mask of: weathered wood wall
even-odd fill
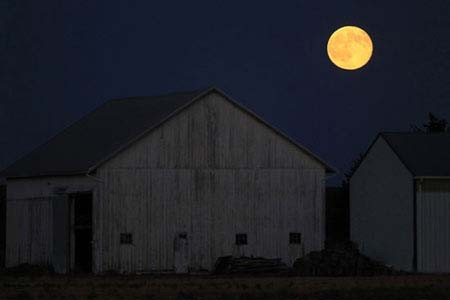
[[[450,273],[450,180],[424,179],[426,180],[418,180],[417,185],[417,240],[418,272],[435,272]]]
[[[95,181],[87,177],[73,176],[66,177],[46,177],[30,179],[13,179],[7,181],[7,196],[6,209],[7,213],[6,226],[6,266],[11,267],[23,263],[46,265],[52,264],[53,246],[53,201],[60,199],[62,198],[56,194],[60,192],[68,193],[80,191],[88,191],[94,189],[95,185]]]
[[[322,248],[324,243],[324,185],[325,169],[323,165],[266,126],[216,93],[207,96],[179,114],[99,168],[96,174],[100,181],[94,200],[94,271],[113,269],[129,271],[157,269],[174,269],[174,240],[179,232],[187,232],[189,248],[189,265],[191,269],[210,269],[218,256],[232,254],[271,257],[279,257],[289,264],[296,258],[310,251]],[[289,245],[289,232],[301,232],[302,245]],[[120,233],[133,233],[133,245],[120,245]],[[247,233],[248,246],[235,246],[236,233]]]
[[[6,239],[7,243],[6,252],[6,267],[14,266],[23,263],[46,265],[51,264],[52,242],[52,228],[51,201],[49,196],[44,198],[36,198],[24,200],[15,199],[7,202],[7,230]]]
[[[5,265],[5,259],[6,239],[6,182],[2,182],[1,178],[0,181],[0,268],[3,268]]]

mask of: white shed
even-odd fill
[[[45,144],[14,164],[3,173],[7,178],[7,208],[6,265],[11,266],[24,263],[52,265],[59,272],[81,269],[99,272],[108,270],[127,271],[168,271],[185,272],[211,269],[217,257],[227,255],[241,255],[280,258],[289,265],[298,257],[324,246],[325,212],[325,176],[334,170],[311,152],[268,124],[217,89],[211,88],[206,90],[153,97],[133,98],[109,101],[62,132]]]
[[[444,133],[380,133],[370,147],[350,180],[350,217],[351,239],[359,245],[364,254],[402,270],[424,272],[450,272],[450,134]]]

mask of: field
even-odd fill
[[[43,275],[27,276],[15,274],[6,275],[2,274],[0,278],[0,299],[109,299],[165,299],[188,300],[216,299],[221,300],[271,299],[288,300],[292,299],[305,300],[319,300],[362,299],[371,300],[378,299],[387,300],[391,299],[430,300],[450,299],[450,275],[421,275],[374,277],[337,277],[333,278],[317,277],[225,277],[203,276],[177,276],[173,275],[159,276],[120,276],[116,275],[104,276],[91,276],[72,275],[68,276],[52,275]]]

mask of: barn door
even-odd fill
[[[176,235],[174,243],[174,265],[175,273],[187,273],[188,271],[188,246],[187,233],[183,232]]]
[[[79,193],[71,194],[71,199],[73,210],[73,225],[72,230],[74,237],[74,244],[72,247],[73,252],[74,271],[81,272],[92,272],[92,192],[86,192],[84,193]]]
[[[53,210],[53,249],[52,262],[55,273],[67,273],[69,269],[69,235],[70,237],[69,228],[69,200],[67,195],[59,195],[61,196],[54,197],[52,202]]]

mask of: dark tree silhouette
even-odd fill
[[[344,175],[345,177],[342,182],[342,187],[347,190],[348,190],[349,183],[350,179],[363,160],[364,156],[362,153],[359,153],[358,157],[354,160],[353,160],[349,169]]]
[[[437,116],[430,112],[428,115],[428,122],[423,124],[421,128],[416,125],[411,125],[411,130],[414,132],[434,133],[443,132],[450,132],[450,128],[446,119],[441,119],[437,117]],[[353,161],[348,171],[344,174],[345,178],[344,178],[342,183],[342,187],[348,189],[349,181],[351,177],[362,162],[364,155],[359,153],[358,157]]]
[[[417,127],[419,126],[413,125],[411,126],[411,130],[414,132],[423,132],[432,133],[445,132],[449,131],[448,122],[447,120],[438,118],[434,114],[430,112],[428,115],[428,122],[422,125],[423,127],[424,128]]]

